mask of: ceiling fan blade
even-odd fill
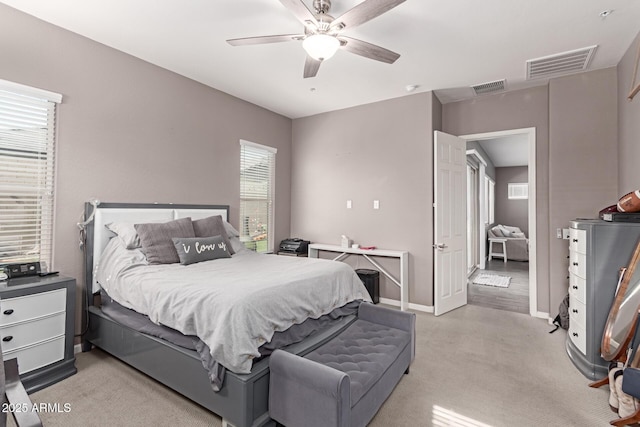
[[[391,64],[395,62],[400,56],[399,54],[379,46],[356,39],[343,36],[337,37],[341,42],[341,49],[345,50],[354,54],[362,56],[371,59]]]
[[[350,29],[369,21],[395,7],[407,0],[366,0],[349,10],[339,17],[334,20],[330,25],[330,30],[340,30],[344,28]]]
[[[283,42],[301,40],[304,38],[304,34],[290,34],[286,35],[281,35],[263,36],[242,38],[232,39],[227,40],[228,43],[234,46],[248,45],[263,44]]]
[[[303,77],[306,78],[314,77],[316,76],[322,61],[317,60],[307,55],[304,67],[304,72]]]
[[[296,18],[306,27],[310,27],[312,29],[317,28],[318,24],[314,14],[311,12],[302,0],[279,0],[289,11],[293,13]]]

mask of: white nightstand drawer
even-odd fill
[[[65,320],[66,314],[63,312],[39,319],[0,327],[0,336],[2,339],[2,353],[47,340],[53,337],[64,336],[65,332]]]
[[[571,272],[570,271],[569,278],[569,287],[570,295],[578,300],[586,305],[586,279],[582,278]]]
[[[583,355],[586,355],[586,328],[581,324],[576,321],[571,321],[571,318],[568,332],[568,336],[574,344]]]
[[[61,360],[64,358],[64,353],[65,337],[62,336],[43,342],[11,351],[3,352],[3,358],[5,360],[17,357],[19,372],[21,374],[46,366]]]
[[[66,308],[66,288],[51,291],[0,300],[0,326],[8,325],[56,313],[64,312]]]

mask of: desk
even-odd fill
[[[352,254],[361,255],[400,288],[401,297],[400,298],[401,310],[406,311],[408,307],[409,252],[405,251],[401,251],[377,249],[368,250],[357,248],[345,248],[337,245],[333,245],[313,243],[309,245],[308,250],[309,257],[318,259],[319,251],[336,252],[341,254],[332,260],[339,261]],[[399,259],[400,265],[400,280],[396,279],[374,260],[370,256],[390,257]]]

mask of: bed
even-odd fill
[[[216,387],[209,372],[203,366],[202,353],[155,336],[118,319],[109,308],[112,295],[105,294],[104,284],[111,293],[118,294],[117,288],[110,284],[102,270],[106,268],[109,249],[115,235],[104,224],[123,223],[160,223],[190,218],[194,221],[218,215],[227,220],[229,206],[211,205],[136,204],[102,203],[96,208],[93,221],[88,224],[85,231],[85,252],[87,311],[87,331],[84,336],[83,350],[88,351],[93,345],[111,354],[222,417],[224,426],[228,424],[238,427],[273,425],[268,415],[268,388],[269,380],[268,357],[255,357],[253,347],[242,354],[253,360],[248,369],[244,359],[225,359],[225,365],[234,366],[224,374],[224,382]],[[319,310],[340,309],[345,301],[355,304],[362,300],[370,301],[367,291],[354,273],[349,273],[358,283],[345,279],[344,264],[321,260],[324,264],[307,264],[319,260],[307,260],[300,264],[290,264],[296,261],[290,257],[239,253],[228,259],[198,263],[204,268],[209,263],[215,263],[216,268],[225,269],[244,260],[255,263],[288,263],[281,270],[291,270],[291,287],[313,286],[316,290],[324,279],[331,291],[326,298],[328,305]],[[356,319],[356,315],[346,311],[315,329],[313,334],[291,344],[285,343],[287,350],[296,354],[305,355],[335,337]],[[344,284],[337,284],[346,290],[336,291],[334,275],[301,281],[296,273],[298,266],[322,271],[334,269],[344,270],[337,275]],[[155,287],[165,286],[172,280],[173,266],[155,272],[156,281],[139,287],[138,291],[152,299]],[[118,307],[127,311],[130,300],[119,295]],[[266,275],[259,288],[279,287],[269,281],[272,275]],[[290,293],[312,293],[299,291],[290,287],[281,290],[288,301]],[[160,318],[159,323],[181,329],[183,324],[173,325],[170,318]],[[203,337],[201,341],[209,345],[211,353],[215,355],[216,342]],[[103,292],[104,305],[94,304],[98,291]],[[85,217],[90,218],[94,207],[88,203],[85,208]],[[304,306],[311,318],[319,314],[316,309]],[[272,320],[269,326],[279,331],[281,320]],[[300,310],[300,302],[288,306],[294,313]],[[159,321],[155,312],[145,313],[143,308],[142,314]],[[150,311],[159,304],[155,298],[147,307]],[[299,323],[299,314],[293,314],[290,323]],[[219,276],[229,277],[227,270],[220,270]],[[188,321],[188,325],[199,320],[195,318]],[[250,322],[245,328],[250,329],[255,322]],[[260,301],[269,299],[260,294]],[[101,273],[103,284],[98,282]],[[272,342],[278,342],[274,334]],[[226,347],[238,347],[230,344]]]

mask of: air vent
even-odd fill
[[[526,79],[532,79],[582,71],[587,68],[595,52],[597,45],[589,47],[529,60],[526,61],[527,72]]]
[[[471,86],[471,87],[475,92],[476,95],[484,94],[499,91],[505,90],[505,79],[501,79],[503,80],[498,80],[475,85]]]

